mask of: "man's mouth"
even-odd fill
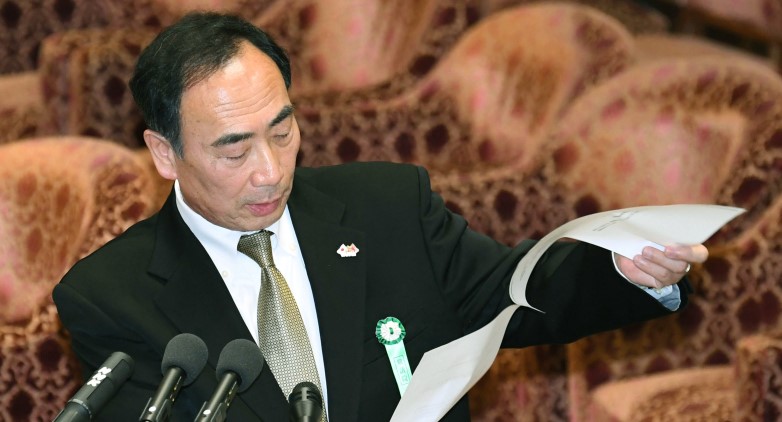
[[[281,199],[277,199],[266,202],[260,202],[248,204],[246,205],[250,212],[255,216],[261,217],[266,216],[272,213],[278,209]]]

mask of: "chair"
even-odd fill
[[[467,169],[510,164],[525,166],[565,105],[584,90],[624,69],[632,61],[632,37],[614,20],[588,7],[571,4],[541,3],[521,6],[496,13],[471,28],[431,72],[412,89],[392,99],[363,106],[317,109],[299,108],[298,120],[304,140],[300,154],[300,165],[314,166],[353,161],[380,160],[418,163],[437,170]]]
[[[21,140],[0,146],[0,235],[4,239],[0,244],[0,420],[51,420],[80,385],[82,380],[78,364],[70,349],[67,336],[61,328],[50,291],[71,265],[123,231],[131,224],[149,215],[157,209],[150,194],[154,182],[147,166],[131,151],[117,144],[92,138],[64,137]]]

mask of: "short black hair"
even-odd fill
[[[219,70],[237,55],[243,41],[249,42],[273,60],[281,72],[286,88],[290,89],[291,79],[290,63],[286,53],[271,37],[258,27],[236,16],[211,12],[195,12],[186,15],[177,22],[165,29],[142,51],[129,84],[134,99],[141,111],[147,126],[163,135],[168,140],[179,157],[183,157],[183,147],[181,139],[181,99],[184,91],[207,78]]]

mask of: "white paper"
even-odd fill
[[[668,244],[694,244],[703,243],[721,227],[744,211],[739,208],[710,205],[671,205],[628,208],[589,215],[569,222],[559,227],[537,242],[519,263],[511,279],[510,295],[515,304],[507,308],[491,322],[475,332],[425,353],[392,417],[391,422],[424,421],[437,421],[487,372],[496,356],[509,321],[515,310],[521,305],[534,309],[527,301],[525,293],[528,280],[536,263],[549,246],[561,238],[572,238],[600,246],[630,258],[640,253],[643,247],[650,245],[661,249]]]
[[[711,205],[668,205],[637,207],[596,213],[573,220],[557,228],[536,243],[518,265],[511,279],[510,294],[515,303],[532,308],[527,301],[525,294],[527,281],[537,261],[551,244],[565,237],[579,240],[605,248],[631,259],[640,253],[645,246],[652,246],[662,250],[665,245],[677,244],[696,244],[703,243],[720,228],[734,218],[745,211],[741,208]]]

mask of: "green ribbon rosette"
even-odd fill
[[[394,317],[388,317],[379,321],[376,326],[376,336],[379,342],[384,345],[389,359],[392,370],[400,392],[400,396],[402,396],[410,382],[412,375],[403,340],[406,333],[405,329],[400,320]]]

